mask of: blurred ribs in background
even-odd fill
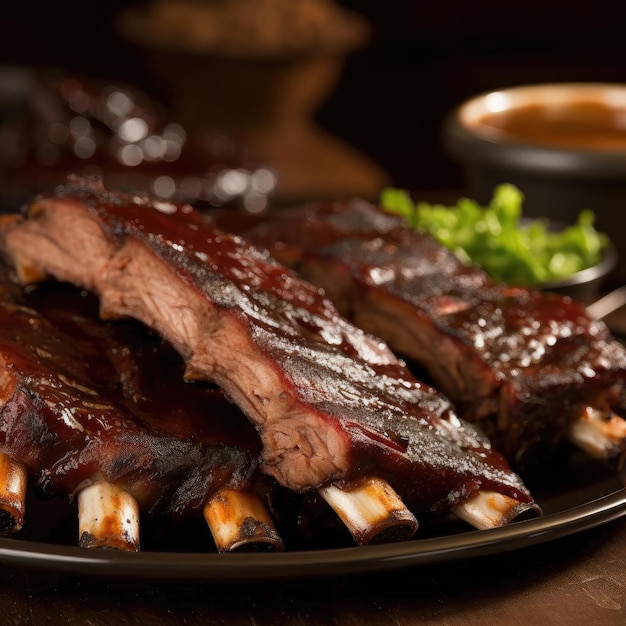
[[[3,209],[11,210],[35,193],[52,189],[72,173],[101,176],[107,184],[130,191],[144,191],[161,198],[189,202],[197,206],[238,206],[254,212],[264,210],[276,185],[276,174],[269,166],[254,156],[244,141],[218,131],[206,132],[199,136],[190,136],[182,125],[170,117],[165,107],[136,87],[124,83],[84,77],[57,70],[37,70],[6,66],[0,70],[0,199]]]

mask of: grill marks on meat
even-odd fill
[[[167,416],[160,423],[143,421],[125,410],[118,398],[119,381],[96,346],[64,332],[31,308],[5,299],[0,304],[0,361],[2,406],[0,410],[0,450],[15,461],[24,465],[40,489],[47,493],[65,493],[73,496],[95,481],[105,480],[131,493],[144,509],[182,515],[201,508],[208,497],[224,486],[242,487],[247,483],[255,467],[255,456],[244,449],[226,446],[220,441],[212,441],[199,429],[195,439],[181,436]]]
[[[190,208],[108,191],[89,181],[76,181],[51,196],[42,196],[33,203],[26,218],[4,226],[3,249],[27,282],[50,275],[98,292],[104,317],[133,316],[166,338],[186,360],[186,378],[210,380],[219,384],[257,426],[263,445],[263,470],[288,488],[302,492],[338,480],[350,480],[372,473],[388,480],[416,512],[451,506],[482,489],[500,491],[522,502],[531,502],[530,494],[504,461],[474,429],[457,419],[448,402],[429,386],[418,383],[383,343],[346,322],[322,293],[237,236],[229,235],[204,223]]]
[[[355,324],[385,339],[393,349],[426,368],[435,385],[453,401],[462,417],[480,425],[498,450],[520,467],[546,457],[564,439],[572,422],[589,405],[607,413],[624,409],[625,351],[602,322],[591,319],[581,304],[559,295],[493,284],[482,271],[462,265],[453,254],[428,236],[410,230],[402,219],[385,213],[367,202],[354,201],[315,204],[281,212],[238,227],[240,232],[322,288]],[[233,220],[237,216],[224,216],[215,221]]]

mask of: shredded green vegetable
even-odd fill
[[[562,279],[600,262],[609,238],[594,228],[595,216],[591,210],[581,211],[575,224],[558,231],[550,230],[548,219],[522,220],[523,193],[513,184],[502,184],[495,188],[491,202],[486,206],[479,205],[475,200],[460,198],[454,207],[422,202],[414,203],[408,191],[395,188],[387,188],[382,191],[380,202],[384,210],[404,217],[413,228],[430,233],[443,245],[450,249],[465,263],[479,265],[493,280],[527,286]]]

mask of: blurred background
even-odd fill
[[[359,195],[374,198],[387,183],[406,188],[428,200],[464,191],[462,169],[442,151],[440,136],[442,122],[454,105],[478,92],[516,84],[551,81],[626,81],[626,6],[602,1],[527,0],[521,4],[490,0],[433,2],[357,0],[200,0],[190,8],[189,2],[123,1],[41,3],[24,0],[3,13],[0,63],[9,69],[49,70],[111,82],[124,81],[163,106],[163,124],[180,123],[189,139],[199,139],[207,161],[229,162],[232,171],[260,169],[250,207],[263,209],[265,195],[286,203],[322,196]],[[15,144],[16,96],[21,78],[7,71],[0,85],[3,125]],[[31,180],[39,170],[23,152],[3,162],[5,185],[14,184],[17,165],[29,162]],[[247,183],[232,174],[222,190],[208,199],[220,204],[233,199]],[[57,161],[52,164],[56,176],[74,165]],[[21,123],[19,134],[33,134],[34,125]],[[89,160],[74,150],[73,160]],[[34,114],[45,117],[53,107]],[[93,129],[103,121],[90,121]]]

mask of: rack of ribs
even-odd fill
[[[260,449],[260,442],[255,430],[238,408],[226,398],[219,388],[212,385],[186,383],[183,379],[184,362],[167,342],[141,324],[132,320],[103,321],[99,319],[97,301],[94,295],[66,284],[49,282],[26,288],[22,296],[25,304],[54,324],[85,356],[91,370],[110,381],[108,393],[132,415],[138,416],[142,423],[159,432],[166,431],[179,438],[196,440],[210,437],[210,442],[244,449],[256,458]],[[276,521],[295,543],[315,541],[318,546],[332,538],[309,529],[314,525],[333,528],[338,540],[345,542],[345,534],[331,507],[315,493],[296,498],[257,473],[247,491],[223,489],[206,503],[203,512],[218,546],[229,549],[282,549],[282,544],[272,526]],[[410,537],[416,530],[416,519],[400,502],[398,507],[388,498],[383,501],[371,501],[359,531],[347,518],[347,530],[356,534],[360,543],[381,543]],[[361,499],[377,495],[372,488],[365,486],[360,495]]]
[[[449,510],[482,529],[540,512],[525,486],[487,439],[472,426],[458,418],[448,400],[430,386],[418,381],[381,340],[365,333],[344,319],[321,291],[239,236],[228,234],[209,224],[190,207],[105,189],[98,181],[74,178],[56,192],[36,197],[22,216],[5,216],[0,241],[5,258],[15,267],[23,284],[55,278],[97,293],[103,319],[136,318],[170,343],[185,361],[185,380],[215,383],[241,409],[259,433],[261,445],[261,471],[287,489],[300,493],[316,489],[350,526],[358,543],[370,540],[358,522],[376,501],[404,516],[405,505],[417,518]]]
[[[361,328],[385,339],[391,348],[425,373],[421,377],[428,380],[450,399],[461,417],[478,425],[518,471],[539,466],[571,441],[594,456],[621,467],[626,447],[626,421],[621,416],[626,410],[626,350],[602,322],[592,318],[581,304],[558,294],[493,283],[482,270],[462,264],[455,255],[429,236],[409,228],[404,220],[362,200],[317,202],[260,216],[246,216],[239,213],[214,213],[213,223],[230,226],[320,287],[344,315]]]
[[[3,535],[19,532],[24,520],[28,480],[44,495],[65,495],[78,503],[79,545],[88,548],[101,547],[137,551],[140,545],[139,514],[166,514],[175,520],[204,514],[219,551],[242,549],[283,549],[263,500],[257,473],[258,440],[252,427],[223,402],[210,401],[216,417],[210,422],[205,419],[207,407],[204,390],[186,394],[172,411],[164,399],[174,388],[161,376],[161,394],[143,394],[145,377],[138,368],[150,359],[160,361],[153,345],[144,347],[148,352],[139,361],[126,345],[117,341],[110,328],[93,322],[78,311],[51,307],[39,295],[20,293],[6,276],[0,277],[0,361],[2,365],[0,419],[0,519]]]

